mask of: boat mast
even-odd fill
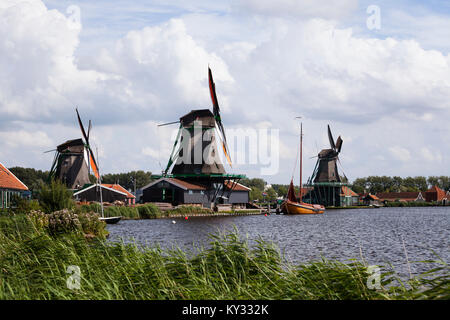
[[[100,193],[101,211],[102,218],[104,218],[104,210],[102,196],[102,190],[101,177],[99,168],[99,164],[97,167],[99,179],[98,177],[97,181],[98,185],[99,183]],[[96,147],[97,160],[98,158],[99,160],[98,155],[98,148]]]
[[[299,194],[299,201],[301,204],[302,200],[302,135],[303,137],[302,130],[302,122],[301,124],[300,141],[300,177]]]

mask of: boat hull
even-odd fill
[[[119,217],[111,217],[99,218],[100,221],[103,221],[107,223],[108,224],[114,224],[118,223],[121,219],[121,216],[117,216]]]
[[[323,214],[325,210],[324,206],[305,203],[294,202],[290,201],[285,201],[282,205],[282,211],[286,214]]]

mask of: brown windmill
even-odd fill
[[[90,183],[89,175],[91,169],[98,180],[99,176],[98,169],[96,160],[89,144],[89,135],[91,127],[91,123],[90,120],[87,134],[82,124],[78,111],[76,110],[78,120],[84,140],[82,138],[71,140],[69,140],[62,144],[57,146],[54,159],[49,175],[49,179],[57,179],[64,183],[70,189],[78,189],[82,187],[86,184]]]
[[[312,175],[309,179],[307,185],[314,188],[312,192],[310,192],[309,196],[311,200],[326,206],[340,206],[340,195],[342,186],[346,184],[339,175],[337,163],[339,162],[339,154],[341,152],[343,141],[340,135],[335,143],[331,131],[329,124],[328,126],[328,136],[330,145],[330,149],[324,149],[319,152],[317,161]]]

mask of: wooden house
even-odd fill
[[[11,202],[14,196],[22,196],[24,192],[28,191],[28,187],[23,183],[10,171],[0,162],[0,209],[7,208],[11,207]]]
[[[425,200],[424,196],[423,196],[422,192],[391,192],[389,193],[377,193],[376,196],[381,200],[379,201],[384,203],[387,202],[424,202]]]
[[[450,192],[441,189],[437,186],[434,186],[428,190],[424,193],[425,195],[425,200],[428,202],[437,202],[445,204],[448,204],[450,200]]]
[[[229,204],[236,208],[245,208],[249,200],[249,193],[251,189],[239,183],[233,184],[230,180],[224,183],[225,189],[222,195],[217,196],[217,190],[209,188],[205,185],[198,183],[190,182],[175,178],[161,178],[143,187],[142,190],[142,202],[165,202],[174,205],[186,204],[195,205],[200,205],[207,208],[211,208],[211,199],[217,197],[220,204]]]
[[[342,186],[341,189],[340,198],[340,202],[341,206],[355,206],[359,204],[359,195],[352,190],[348,187],[346,186]]]
[[[134,204],[135,196],[133,195],[121,186],[117,184],[87,184],[82,188],[73,194],[75,200],[83,202],[99,202],[103,199],[103,202],[109,202],[120,201],[126,204]],[[100,189],[102,192],[102,197],[100,197]]]

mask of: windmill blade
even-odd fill
[[[329,124],[328,126],[328,136],[331,148],[334,150],[336,150],[336,145],[335,145],[333,137],[331,131]]]
[[[231,158],[229,154],[229,149],[227,143],[225,132],[221,119],[220,112],[220,108],[218,102],[215,88],[215,84],[213,79],[211,70],[208,65],[208,78],[211,98],[213,106],[213,112],[218,128],[219,132],[221,133],[222,147],[223,150],[228,162],[231,167],[232,163]]]
[[[89,155],[89,162],[93,172],[94,172],[94,174],[98,181],[100,179],[99,172],[96,160],[95,159],[92,151],[88,145]]]
[[[343,141],[341,137],[342,136],[339,136],[336,142],[336,150],[339,154],[340,152],[342,147]]]
[[[215,83],[214,83],[211,70],[208,65],[208,76],[210,92],[211,97],[213,105],[213,110],[214,116],[218,116],[220,120],[220,110],[217,98],[215,87]]]
[[[92,169],[96,178],[99,179],[99,173],[97,163],[95,159],[94,155],[89,145],[89,139],[86,133],[82,122],[77,108],[76,107],[76,111],[79,125],[82,132],[84,138],[86,142],[86,146],[88,150],[89,162],[90,166]]]
[[[87,135],[87,144],[89,144],[89,140],[90,132],[92,125],[91,120],[89,120],[88,130]]]
[[[86,142],[87,145],[88,143],[88,137],[85,130],[82,122],[77,108],[76,109],[77,117],[80,128],[83,136]]]
[[[171,122],[158,125],[158,127],[169,125],[173,124],[180,123],[179,119],[178,121]]]
[[[42,153],[47,153],[57,151],[57,149],[51,149],[53,150],[49,150]]]

